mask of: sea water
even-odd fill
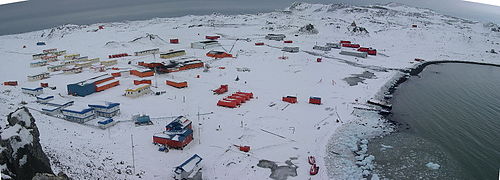
[[[500,68],[492,66],[456,63],[428,65],[418,76],[413,76],[399,86],[394,93],[392,115],[390,119],[400,123],[396,132],[382,138],[373,139],[369,144],[369,154],[375,155],[376,173],[390,179],[498,179],[500,164]]]

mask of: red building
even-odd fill
[[[182,116],[180,116],[168,124],[166,125],[165,130],[164,132],[158,133],[153,136],[153,143],[158,144],[162,144],[170,148],[181,149],[182,149],[187,145],[193,140],[193,137],[192,122],[186,118]]]

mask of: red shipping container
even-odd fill
[[[220,36],[207,36],[204,38],[212,40],[216,40],[220,38]]]
[[[121,75],[121,73],[119,72],[115,72],[117,73],[112,73],[110,74],[114,77],[120,77]]]
[[[343,46],[341,47],[351,47],[353,45],[349,43],[345,43],[341,45]]]
[[[311,104],[315,104],[320,105],[321,103],[321,98],[319,97],[310,97],[309,102]]]
[[[368,55],[376,55],[377,54],[377,50],[375,49],[371,49],[367,51],[368,53]]]
[[[282,101],[290,103],[297,103],[297,97],[291,96],[285,96],[287,97],[283,97],[282,100]]]
[[[40,83],[40,86],[43,87],[49,87],[48,83]]]
[[[235,108],[237,107],[236,102],[224,100],[219,100],[217,104],[219,106],[227,107],[231,108]]]
[[[147,84],[152,84],[152,81],[150,80],[134,80],[134,85]]]
[[[239,150],[245,152],[249,152],[250,150],[250,146],[239,146]]]
[[[253,93],[237,92],[235,93],[240,94],[246,95],[251,98],[253,98]]]
[[[351,41],[349,41],[341,40],[340,43],[342,44],[346,43],[347,44],[351,44]]]
[[[368,52],[369,48],[364,47],[360,47],[357,51],[364,52]]]
[[[262,42],[258,42],[254,44],[257,46],[261,46],[265,44]]]
[[[241,99],[237,99],[226,97],[227,98],[222,98],[224,99],[222,100],[229,101],[236,103],[237,106],[238,104],[238,106],[242,104],[243,103]]]
[[[242,103],[246,102],[246,98],[240,96],[232,95],[227,97],[233,99],[241,100]]]
[[[16,81],[8,81],[3,83],[5,84],[3,85],[8,86],[17,86],[18,84],[18,82]]]
[[[289,40],[285,40],[284,43],[293,43],[293,41]]]
[[[179,42],[179,40],[177,39],[170,39],[170,43],[173,44],[178,44]]]
[[[361,46],[358,44],[351,44],[351,46],[349,47],[355,48],[359,48]]]

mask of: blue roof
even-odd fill
[[[39,100],[46,100],[52,98],[54,98],[54,96],[43,96],[45,97],[41,96],[37,96],[36,98]]]
[[[322,99],[319,97],[309,97],[312,99]]]
[[[42,87],[30,88],[26,88],[24,87],[20,89],[25,90],[34,91],[43,90],[43,88]]]
[[[110,118],[108,119],[107,119],[103,121],[98,121],[98,125],[99,124],[105,125],[110,123],[114,121],[112,120],[114,119]]]
[[[48,107],[46,108],[42,108],[42,111],[45,111],[52,112],[60,109],[60,107]]]
[[[93,110],[93,108],[85,108],[80,111],[69,109],[62,109],[62,111],[67,112],[82,114],[84,114],[88,112]]]
[[[109,109],[120,105],[120,103],[107,103],[103,104],[90,104],[87,106],[94,108],[102,108]]]
[[[180,165],[176,167],[176,171],[178,169],[184,170],[183,167],[187,164],[196,159],[198,159],[196,163],[195,163],[196,165],[200,163],[201,162],[203,158],[202,159],[199,155],[195,154],[190,158],[188,159]]]

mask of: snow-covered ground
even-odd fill
[[[173,168],[196,153],[202,157],[204,179],[269,179],[270,170],[256,166],[261,159],[273,161],[281,165],[290,158],[297,167],[297,176],[288,179],[358,179],[369,174],[369,157],[355,155],[353,151],[363,154],[364,140],[388,130],[378,114],[353,109],[376,95],[400,70],[414,66],[416,57],[430,61],[441,60],[458,60],[499,63],[500,55],[487,52],[492,49],[500,51],[500,33],[491,31],[492,24],[486,26],[482,23],[441,15],[426,9],[419,9],[397,4],[382,6],[357,7],[345,5],[302,4],[298,3],[283,11],[262,14],[229,16],[217,14],[204,16],[188,16],[176,18],[159,18],[146,21],[121,22],[81,26],[67,25],[46,30],[0,37],[0,81],[17,80],[20,85],[16,87],[1,86],[0,100],[4,105],[0,109],[0,116],[5,116],[25,101],[30,108],[41,109],[34,98],[21,93],[20,87],[38,86],[40,82],[47,82],[57,90],[44,89],[45,94],[55,95],[57,99],[73,100],[77,104],[111,101],[121,103],[121,114],[113,119],[120,121],[130,120],[133,114],[142,113],[155,117],[186,116],[193,121],[194,139],[184,150],[172,150],[168,153],[160,152],[152,142],[152,135],[163,130],[168,118],[154,120],[154,125],[137,127],[131,122],[121,122],[105,130],[70,122],[31,111],[40,129],[41,144],[50,158],[54,171],[62,171],[77,179],[89,178],[120,179],[165,179],[173,174]],[[163,52],[185,49],[188,57],[200,59],[212,67],[208,72],[198,69],[158,75],[150,79],[157,82],[156,91],[167,91],[162,96],[148,95],[136,98],[121,96],[138,76],[119,77],[120,85],[85,97],[67,96],[66,85],[102,74],[86,68],[83,73],[70,75],[54,72],[49,79],[32,82],[27,81],[27,75],[46,72],[46,67],[30,68],[31,55],[53,48],[104,60],[111,54],[128,53],[156,48]],[[380,54],[363,59],[340,55],[338,48],[328,52],[313,50],[313,46],[342,40],[350,40],[363,46],[376,48]],[[213,95],[212,91],[222,84],[229,84],[229,93],[241,91],[254,93],[255,98],[234,109],[216,106],[217,101],[228,94]],[[220,41],[223,47],[213,49],[230,51],[236,58],[214,59],[204,56],[209,50],[191,49],[189,43],[204,40],[205,35],[222,35]],[[281,41],[271,41],[263,38],[267,33],[284,33],[302,52],[284,54],[288,59],[279,59],[283,54],[279,47],[289,46]],[[118,58],[118,68],[136,68],[139,61],[163,61],[158,57],[148,56]],[[366,71],[374,73],[375,77],[353,86],[348,85],[343,79]],[[165,85],[165,79],[188,80],[189,88],[178,89]],[[315,156],[320,169],[319,174],[310,177],[307,156]],[[348,28],[353,21],[368,30],[368,34],[348,32]],[[297,31],[306,24],[313,24],[319,33],[311,34]],[[299,103],[289,105],[280,99],[287,95],[297,95]],[[322,97],[322,105],[307,104],[309,96]],[[250,153],[240,152],[234,145],[250,145]],[[135,176],[131,174],[133,162],[131,146],[134,141]],[[181,44],[168,44],[170,38],[179,38]],[[250,72],[238,72],[237,68],[249,68]],[[45,41],[47,46],[35,46],[38,41]],[[254,42],[264,42],[267,46],[255,46]],[[317,57],[323,57],[322,62],[316,62]],[[95,31],[102,24],[104,29]]]

